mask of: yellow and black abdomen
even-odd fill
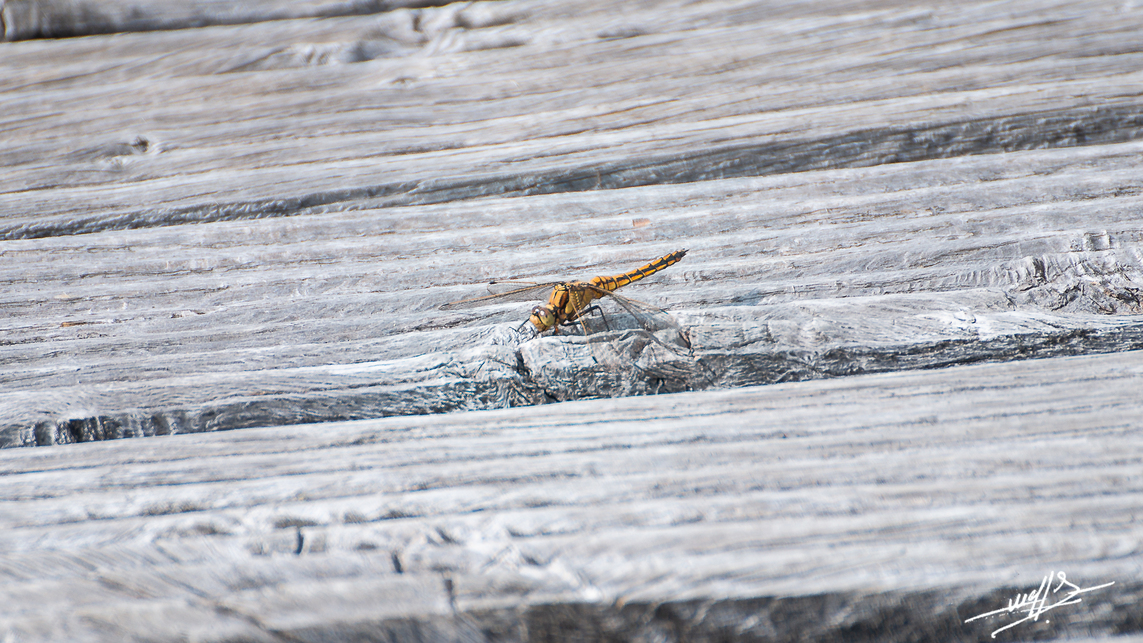
[[[687,250],[683,249],[669,254],[659,258],[643,266],[619,275],[607,277],[595,277],[591,280],[592,284],[602,289],[611,291],[654,274],[678,262],[686,255]]]

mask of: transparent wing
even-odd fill
[[[623,372],[633,379],[624,385],[632,391],[645,384],[650,392],[689,390],[707,388],[714,382],[710,369],[694,358],[688,334],[668,312],[660,308],[587,284],[581,284],[587,289],[618,304],[625,314],[606,313],[606,317],[586,315],[578,319],[584,331],[593,356],[598,367],[623,381]],[[643,330],[640,337],[628,332],[598,332],[603,330],[624,331],[631,329]]]
[[[651,333],[663,330],[670,329],[679,332],[680,336],[685,337],[682,329],[669,313],[662,309],[583,282],[580,286],[616,303],[625,311],[634,325]],[[605,330],[610,326],[618,326],[610,330],[621,330],[624,326],[631,327],[625,319],[602,320],[580,317],[578,320],[584,328],[585,334],[590,334]]]
[[[540,299],[547,300],[551,290],[562,282],[552,282],[540,283],[520,281],[494,281],[489,283],[487,287],[491,298],[506,301],[525,301],[533,299]]]
[[[488,287],[492,294],[444,304],[439,307],[440,310],[456,310],[516,301],[546,300],[552,288],[561,282],[540,283],[511,281],[491,282]]]

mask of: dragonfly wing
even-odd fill
[[[610,326],[611,330],[622,330],[615,327],[619,320],[613,315],[608,315],[605,321],[587,315],[588,320],[580,319],[597,365],[611,373],[626,373],[636,381],[642,381],[648,386],[655,385],[649,392],[690,390],[708,388],[714,381],[713,374],[707,366],[694,358],[688,334],[668,312],[652,305],[586,284],[589,290],[618,304],[646,334],[642,339],[627,333],[590,333]],[[640,386],[632,382],[629,386]]]
[[[539,299],[546,299],[549,291],[559,282],[545,283],[519,282],[492,282],[488,288],[492,294],[444,304],[439,307],[440,310],[455,310],[520,301],[527,301]]]
[[[505,301],[525,301],[535,299],[547,300],[551,290],[561,282],[551,282],[541,283],[514,281],[495,281],[488,284],[488,290],[494,298],[499,298]]]
[[[583,284],[586,288],[613,301],[626,311],[642,329],[652,333],[667,329],[682,331],[679,325],[667,311],[644,302],[634,300],[605,289],[596,287],[589,284]],[[598,323],[593,326],[602,326]]]

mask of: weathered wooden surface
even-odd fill
[[[57,38],[138,31],[188,29],[213,25],[247,24],[267,21],[380,13],[400,8],[413,8],[449,4],[442,0],[301,0],[181,0],[176,2],[149,0],[3,0],[0,4],[0,39],[9,41],[38,38]]]
[[[1113,355],[1047,359],[643,398],[585,401],[552,406],[265,429],[5,451],[0,512],[0,635],[12,640],[291,640],[855,640],[984,640],[1014,617],[964,624],[970,616],[1008,606],[1008,600],[1035,589],[1044,574],[1062,570],[1081,588],[1116,583],[1000,635],[995,640],[1140,634],[1143,573],[1139,511],[1143,504],[1143,434],[1138,430],[1143,351]]]
[[[1127,3],[968,3],[931,10],[893,3],[809,3],[767,7],[745,2],[668,3],[621,7],[562,1],[517,0],[345,18],[133,34],[69,42],[6,43],[0,79],[5,170],[0,176],[0,234],[7,238],[307,212],[319,208],[453,201],[483,195],[576,191],[1082,144],[1137,140],[1141,128],[1143,73],[1133,35],[1143,26],[1143,11]]]
[[[575,397],[742,385],[974,362],[1141,348],[1141,145],[1134,143],[615,191],[469,202],[4,242],[5,314],[1,439],[10,446],[525,404]],[[522,340],[511,329],[526,317],[529,303],[455,313],[437,311],[438,304],[482,293],[481,283],[496,277],[582,276],[626,270],[669,250],[685,239],[692,249],[684,261],[626,292],[669,309],[690,331],[694,357],[643,351],[640,371],[619,382],[575,339]]]
[[[1096,638],[1140,633],[1140,387],[1143,307],[1143,75],[1137,43],[1143,10],[1133,2],[967,3],[929,9],[893,2],[595,4],[575,1],[513,0],[314,19],[274,18],[383,10],[382,3],[60,3],[7,0],[0,7],[7,39],[80,24],[89,31],[162,28],[168,31],[0,44],[0,446],[58,445],[0,453],[0,640],[576,640],[985,640],[995,622],[964,624],[1060,569],[1084,586],[1116,585],[1002,636]],[[491,278],[585,277],[621,271],[685,246],[685,261],[626,292],[669,310],[689,332],[691,349],[663,350],[638,332],[614,331],[603,355],[574,336],[525,341],[513,333],[527,304],[442,313],[440,303],[476,295]],[[690,389],[700,392],[451,414],[458,411]],[[61,443],[239,428],[239,432],[77,445]]]

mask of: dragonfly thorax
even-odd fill
[[[581,282],[555,284],[546,304],[534,307],[529,320],[535,327],[539,334],[563,324],[575,320],[588,302],[592,300],[592,296],[581,288],[576,288]]]

